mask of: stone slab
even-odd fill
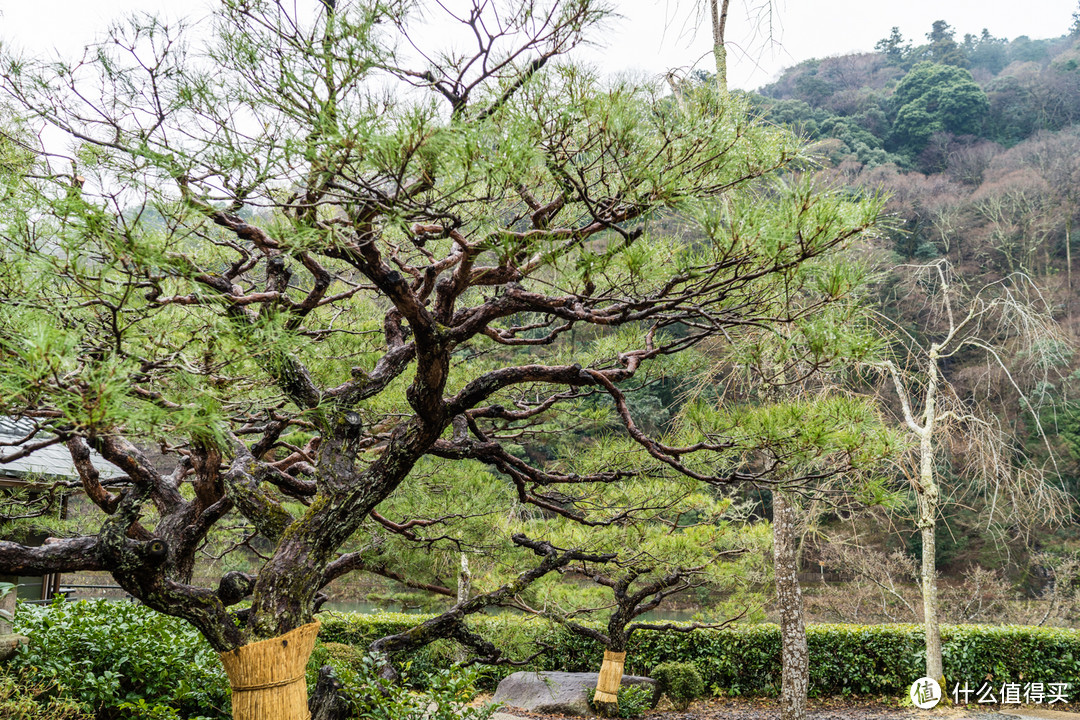
[[[589,716],[595,715],[588,704],[589,693],[596,687],[599,673],[539,672],[523,672],[513,673],[501,681],[493,698],[493,702],[537,713]],[[653,705],[658,700],[655,681],[651,678],[636,676],[623,676],[622,685],[647,685],[653,689]]]
[[[27,644],[29,640],[26,636],[11,634],[0,635],[0,662],[6,661],[15,655],[19,646]]]

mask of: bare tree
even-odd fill
[[[1071,626],[1077,620],[1080,564],[1075,556],[1038,553],[1030,556],[1027,565],[1044,585],[1026,594],[1013,587],[998,568],[988,569],[976,565],[967,569],[959,580],[939,588],[940,620],[951,624],[974,623]],[[842,585],[833,586],[826,583],[822,592],[815,595],[812,611],[819,621],[855,623],[916,623],[923,619],[919,561],[900,550],[887,553],[860,545],[856,537],[831,539],[821,550],[821,560],[829,567],[842,570],[847,577]]]
[[[989,393],[993,379],[1012,396],[1031,419],[1049,452],[1034,402],[1020,382],[1035,376],[1045,380],[1068,346],[1041,297],[1026,276],[1015,274],[970,292],[946,260],[909,268],[915,300],[923,304],[926,340],[907,335],[901,339],[902,357],[878,365],[887,375],[899,402],[901,424],[915,439],[908,478],[917,500],[917,524],[922,542],[921,579],[926,643],[926,676],[943,680],[935,539],[938,517],[946,492],[938,466],[945,460],[940,452],[951,443],[964,464],[956,469],[970,481],[970,488],[984,497],[987,524],[1002,520],[1015,524],[1027,518],[1055,516],[1066,508],[1067,500],[1049,481],[1057,470],[1041,466],[1025,456],[1000,416],[988,414],[978,402],[960,396],[945,371],[945,364],[963,350],[981,352],[986,359],[983,392]]]

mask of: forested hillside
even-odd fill
[[[958,287],[971,294],[988,284],[1022,277],[1049,308],[1065,334],[1043,340],[1061,346],[1035,369],[1019,351],[1002,363],[970,349],[951,356],[942,368],[959,401],[993,416],[1018,442],[1002,452],[1046,470],[1074,500],[1080,497],[1080,374],[1072,349],[1080,331],[1077,320],[1080,274],[1074,279],[1080,184],[1080,18],[1058,38],[996,38],[987,31],[959,38],[945,19],[933,23],[923,41],[903,37],[896,28],[870,52],[808,60],[788,69],[750,98],[759,112],[773,122],[791,127],[815,142],[821,165],[809,171],[857,196],[885,193],[889,215],[884,234],[866,251],[873,266],[884,269],[874,288],[882,324],[897,328],[914,343],[939,341],[946,333],[925,278],[916,267],[946,260]],[[986,518],[997,499],[988,484],[958,492],[962,500],[944,512],[947,527],[938,528],[938,567],[955,582],[978,567],[992,568],[1029,587],[1040,584],[1039,569],[1028,563],[1032,553],[1047,550],[1061,558],[1075,545],[1075,524],[1069,521],[1033,532],[1022,523],[992,531]],[[973,464],[969,439],[963,437],[935,462],[955,475]],[[878,550],[913,552],[919,540],[912,526],[908,526],[909,546],[898,549],[894,533],[878,535]],[[834,563],[854,567],[859,560],[834,549],[825,551]],[[990,332],[1009,346],[1001,326]]]
[[[928,43],[915,46],[894,28],[891,35],[877,43],[876,52],[809,60],[785,71],[774,83],[759,90],[762,110],[779,122],[798,127],[809,136],[840,140],[830,156],[837,159],[852,156],[864,165],[879,165],[892,162],[928,173],[947,170],[950,154],[989,142],[1009,148],[1041,131],[1062,131],[1080,120],[1080,52],[1076,49],[1077,27],[1060,38],[1033,40],[1024,36],[1011,40],[994,37],[985,29],[979,37],[968,34],[960,42],[946,21],[936,21],[926,36]]]

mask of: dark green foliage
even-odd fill
[[[831,137],[844,141],[843,160],[853,154],[859,162],[871,167],[895,160],[897,153],[905,157],[900,166],[911,166],[934,133],[963,137],[972,136],[1012,147],[1041,130],[1060,130],[1080,120],[1080,55],[1072,38],[1033,40],[1023,35],[1011,41],[992,35],[986,28],[978,35],[966,34],[962,43],[955,41],[953,28],[940,19],[927,34],[928,43],[914,48],[896,28],[876,44],[873,55],[856,54],[806,61],[785,70],[775,82],[757,91],[778,104],[795,100],[806,105],[773,110],[769,119],[789,125],[815,139]],[[841,127],[859,127],[873,137],[846,137]],[[821,130],[823,117],[832,115],[836,129]],[[927,85],[928,67],[938,68]],[[839,159],[832,151],[827,158],[836,165]]]
[[[922,150],[934,133],[946,132],[955,135],[979,134],[989,106],[987,96],[967,70],[950,65],[923,62],[913,67],[896,88],[892,101],[895,114],[891,138],[892,148],[913,156]]]
[[[950,527],[950,524],[957,525],[956,518],[949,517],[941,520],[934,526],[936,567],[940,570],[944,569],[967,551],[971,541],[971,537]],[[906,553],[913,558],[920,558],[922,553],[922,533],[916,530],[908,536],[906,544]]]
[[[882,139],[875,135],[875,130],[884,134],[887,121],[877,99],[867,96],[862,113],[845,117],[821,108],[817,108],[799,100],[772,100],[756,95],[752,100],[756,108],[766,120],[786,127],[811,140],[834,139],[840,141],[839,147],[828,149],[828,159],[834,163],[853,155],[859,162],[871,167],[889,163],[898,163],[904,160],[898,156],[885,151]]]
[[[994,75],[999,74],[1008,63],[1008,44],[1006,40],[992,36],[987,29],[983,29],[982,33],[977,39],[972,36],[965,37],[965,43],[970,68],[984,70]]]
[[[47,607],[19,606],[13,629],[31,639],[10,662],[11,670],[31,673],[37,683],[54,684],[61,688],[60,697],[79,703],[102,720],[117,718],[230,718],[229,685],[217,655],[195,629],[183,621],[131,603],[102,601],[59,602]]]
[[[910,624],[873,626],[823,624],[806,627],[810,659],[810,696],[890,695],[905,696],[912,681],[924,673],[924,642],[922,626]],[[773,624],[763,624],[688,633],[639,633],[631,638],[625,665],[626,673],[647,675],[664,662],[692,662],[713,694],[740,695],[777,695],[781,676],[779,627]],[[945,675],[949,683],[966,681],[977,686],[983,682],[1066,682],[1080,688],[1080,630],[1018,626],[942,626]],[[520,669],[597,672],[604,650],[595,642],[550,626],[516,619],[479,617],[469,622],[477,631],[499,641],[515,636],[519,649],[516,658],[534,651],[538,641],[552,647],[526,668],[493,667],[483,682],[491,688],[502,677]],[[377,628],[384,635],[396,621],[396,632],[424,618],[419,616],[348,616],[324,619],[321,637],[327,641],[348,642],[376,637],[369,628]]]
[[[954,39],[955,32],[943,19],[933,22],[931,33],[927,33],[927,38],[930,42],[927,52],[930,62],[961,67],[967,67],[968,61],[964,47],[958,44]]]
[[[1059,434],[1066,444],[1069,454],[1075,459],[1080,460],[1080,406],[1070,405],[1061,410],[1061,419],[1059,422]]]
[[[360,649],[333,642],[326,643],[318,642],[306,667],[309,688],[313,687],[319,668],[326,664],[332,665],[349,701],[350,717],[372,720],[487,720],[498,708],[489,704],[478,707],[470,707],[466,704],[474,697],[478,671],[451,666],[433,672],[422,681],[427,690],[421,694],[411,692],[405,684],[385,680],[379,676],[377,659]],[[415,672],[415,667],[406,667],[406,674]]]
[[[997,77],[987,84],[987,90],[991,105],[988,125],[986,133],[996,141],[1006,145],[1013,145],[1034,133],[1039,127],[1042,119],[1032,95],[1030,87],[1026,87],[1015,75]]]
[[[693,700],[703,695],[705,688],[703,679],[700,673],[692,663],[684,662],[664,662],[650,670],[650,676],[657,681],[661,692],[666,695],[675,707],[680,710],[686,709]]]
[[[649,687],[638,685],[622,685],[617,691],[617,702],[618,708],[615,717],[626,718],[634,718],[641,717],[653,707],[653,692]],[[594,688],[589,695],[589,704],[593,705]]]
[[[897,26],[893,26],[891,30],[890,36],[878,41],[875,45],[875,51],[885,56],[886,60],[889,64],[899,66],[903,64],[911,52],[911,44],[904,39]]]
[[[1027,36],[1019,36],[1010,43],[1009,54],[1011,62],[1036,62],[1041,63],[1049,60],[1053,41],[1045,39],[1033,40]]]

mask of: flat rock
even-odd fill
[[[0,662],[6,661],[15,655],[19,645],[23,645],[28,643],[29,639],[25,636],[13,634],[0,635]]]
[[[596,686],[599,673],[543,672],[530,672],[524,671],[511,674],[500,682],[494,695],[493,702],[524,709],[530,712],[579,716],[590,716],[595,714],[589,706],[588,701],[590,693]],[[653,689],[653,705],[658,701],[656,681],[646,677],[623,675],[622,685],[645,685]]]

